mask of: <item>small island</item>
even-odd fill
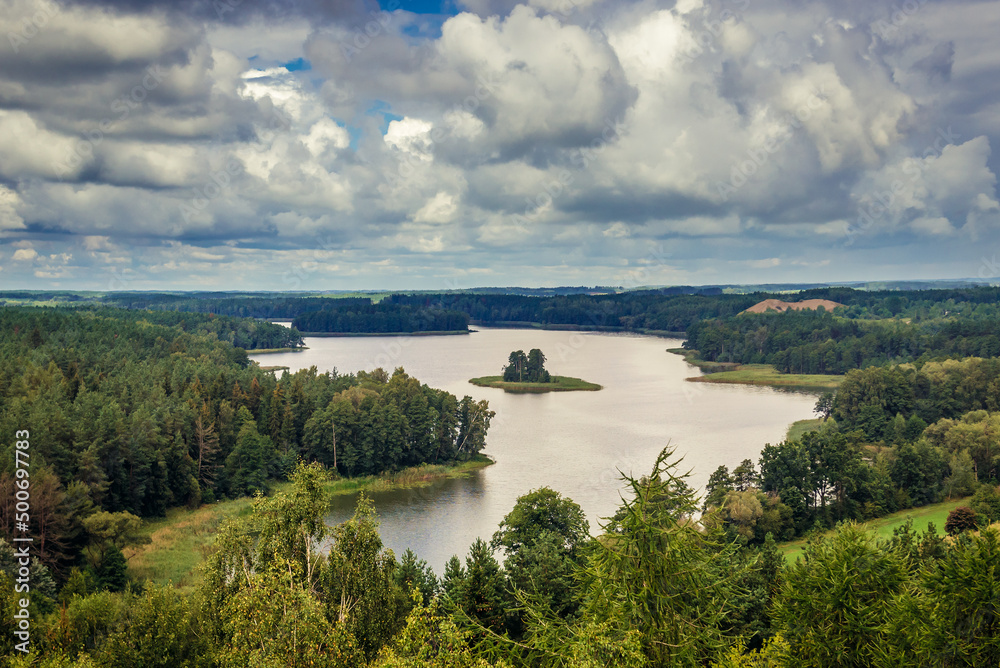
[[[507,365],[503,366],[503,374],[498,376],[488,376],[470,379],[470,383],[483,387],[493,387],[516,393],[537,393],[557,391],[594,391],[602,389],[601,385],[570,377],[552,375],[544,367],[546,358],[540,349],[531,349],[527,355],[521,350],[510,352]]]

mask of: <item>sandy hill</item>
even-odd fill
[[[805,300],[797,302],[787,302],[776,299],[766,299],[743,311],[745,313],[763,313],[769,310],[773,310],[781,312],[788,310],[814,310],[822,306],[828,311],[845,305],[830,300],[816,299]]]

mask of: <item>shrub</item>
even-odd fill
[[[950,512],[946,520],[945,525],[946,532],[950,535],[956,535],[965,531],[976,529],[978,525],[976,512],[966,506],[959,506]]]

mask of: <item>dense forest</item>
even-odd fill
[[[438,305],[467,313],[473,322],[485,324],[540,324],[549,326],[566,325],[584,327],[638,330],[684,331],[691,323],[703,318],[733,315],[760,301],[760,297],[749,295],[665,295],[655,291],[637,291],[618,294],[541,297],[513,295],[445,294],[393,295],[385,299],[393,303],[420,306]]]
[[[377,304],[391,310],[390,304],[426,309],[430,312],[461,311],[474,322],[490,325],[534,324],[555,327],[563,326],[632,331],[685,332],[700,322],[703,329],[724,325],[721,338],[727,340],[726,355],[739,362],[749,358],[750,353],[733,353],[732,343],[747,334],[740,312],[767,298],[789,299],[787,292],[724,293],[721,288],[678,287],[618,292],[608,288],[506,289],[455,292],[391,294]],[[971,341],[955,344],[955,354],[986,354],[975,328],[997,319],[1000,287],[973,287],[908,290],[866,290],[843,287],[810,288],[796,292],[794,300],[827,299],[846,305],[836,310],[837,321],[885,321],[889,331],[865,328],[863,322],[843,334],[835,332],[838,342],[842,338],[862,338],[870,332],[902,340],[887,344],[889,350],[877,353],[883,356],[896,354],[892,346],[923,346],[909,339],[928,336],[946,340],[954,333]],[[315,311],[371,313],[372,298],[320,294],[306,295],[291,293],[160,293],[122,292],[99,294],[13,292],[0,292],[0,299],[57,300],[61,303],[106,304],[124,308],[207,313],[263,319],[291,319]],[[359,317],[351,326],[384,326],[384,319]],[[892,331],[892,325],[918,324],[917,335]],[[944,332],[948,323],[960,323],[970,332]],[[340,331],[362,333],[362,329],[345,328],[337,330],[306,329],[302,331]],[[796,323],[795,334],[808,334],[807,324]],[[459,326],[448,322],[438,330],[453,329]],[[824,330],[828,325],[820,323],[815,329]],[[428,331],[404,328],[396,331]],[[371,329],[376,333],[390,330]]]
[[[459,311],[432,307],[404,305],[386,301],[375,304],[352,300],[348,303],[341,303],[342,300],[332,300],[322,310],[303,313],[294,318],[293,327],[304,332],[345,333],[410,333],[433,332],[463,332],[468,330],[469,316]]]
[[[230,295],[223,293],[184,293],[180,294],[123,292],[109,294],[101,300],[108,305],[131,309],[211,313],[218,315],[265,319],[291,320],[305,312],[320,310],[334,304],[338,306],[355,306],[371,304],[370,297],[340,297],[336,298],[316,296],[304,297],[300,296]]]
[[[934,302],[929,306],[921,307],[912,320],[860,318],[866,311],[859,311],[856,320],[841,316],[823,311],[799,311],[748,313],[725,319],[712,319],[696,322],[688,328],[684,346],[698,351],[700,357],[708,361],[773,364],[779,371],[812,374],[843,374],[850,370],[883,364],[968,356],[994,357],[1000,354],[1000,304],[964,304],[962,308],[948,309],[948,302]]]
[[[250,318],[222,316],[211,314],[172,312],[142,311],[131,312],[105,309],[98,309],[98,313],[104,316],[112,314],[115,320],[138,322],[174,327],[183,332],[212,336],[218,340],[246,350],[253,350],[291,347],[295,348],[304,346],[300,332],[293,328]]]
[[[31,427],[32,466],[31,656],[17,654],[14,443],[5,440],[0,487],[0,652],[12,666],[370,666],[374,668],[501,668],[889,666],[1000,666],[1000,532],[988,525],[1000,521],[1000,372],[997,289],[864,292],[836,288],[799,294],[846,304],[834,312],[739,313],[768,295],[628,294],[535,296],[463,294],[392,296],[382,314],[444,312],[491,323],[525,322],[635,329],[689,330],[689,344],[711,360],[772,363],[785,371],[847,372],[838,390],[816,402],[823,426],[796,439],[765,445],[758,460],[716,469],[700,499],[667,448],[642,477],[622,476],[627,490],[616,513],[592,530],[578,504],[545,487],[520,497],[489,542],[480,540],[437,575],[410,550],[396,556],[382,545],[374,506],[362,496],[353,519],[331,528],[324,523],[329,479],[471,458],[482,449],[493,414],[488,404],[430,388],[403,372],[320,373],[314,368],[276,377],[247,360],[246,349],[301,346],[299,330],[246,319],[166,307],[173,298],[131,307],[0,308],[0,428],[6,435]],[[138,540],[141,518],[161,515],[167,508],[257,493],[251,509],[220,526],[199,585],[183,590],[131,580],[122,548]],[[879,539],[853,522],[960,496],[967,499],[947,517],[945,537],[906,525]],[[774,541],[810,536],[803,558],[787,564]],[[506,370],[544,369],[544,356],[514,352]],[[344,312],[379,313],[366,299],[339,303]],[[271,484],[291,480],[276,493]]]
[[[84,551],[100,537],[85,527],[94,513],[128,514],[140,517],[163,515],[167,508],[268,491],[269,481],[286,478],[300,459],[321,463],[340,475],[375,474],[421,464],[469,459],[483,448],[492,413],[486,403],[424,386],[401,369],[357,374],[320,373],[314,368],[276,378],[249,361],[244,350],[218,340],[235,336],[226,327],[258,326],[288,332],[288,328],[251,321],[115,309],[64,309],[0,308],[0,432],[7,434],[31,428],[34,535],[41,537],[38,556],[61,579],[72,565],[81,565]],[[13,531],[14,443],[5,439],[0,477],[0,523],[8,539]],[[201,318],[212,326],[208,334],[190,323]]]
[[[828,528],[843,520],[867,520],[893,512],[957,497],[972,496],[970,506],[984,524],[1000,521],[1000,493],[996,490],[1000,476],[1000,359],[971,358],[924,363],[919,369],[911,365],[875,367],[849,372],[835,395],[822,396],[816,407],[827,419],[820,428],[796,440],[763,447],[758,464],[746,459],[731,472],[723,465],[711,475],[703,508],[751,542],[762,543],[767,533],[787,540],[817,527]]]
[[[166,586],[89,578],[78,570],[62,588],[40,579],[32,595],[32,655],[13,657],[11,666],[277,667],[468,668],[577,668],[686,666],[693,667],[990,666],[1000,662],[999,531],[955,524],[948,539],[904,525],[888,539],[877,539],[852,523],[841,525],[833,536],[814,538],[799,561],[786,566],[770,534],[757,546],[722,522],[696,522],[696,498],[666,449],[646,476],[623,479],[631,491],[614,516],[594,537],[579,505],[545,487],[520,496],[489,542],[477,539],[463,560],[453,556],[440,578],[409,550],[399,558],[383,546],[373,505],[362,495],[353,518],[332,528],[324,524],[326,471],[319,463],[297,465],[290,490],[255,500],[251,514],[224,523],[207,562],[203,584],[190,594]],[[0,606],[13,610],[13,550],[0,540]],[[7,614],[0,621],[0,650],[11,656],[17,639],[15,620]],[[325,554],[313,548],[322,542],[330,546]]]

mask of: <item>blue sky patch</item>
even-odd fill
[[[300,57],[296,59],[283,64],[286,69],[291,72],[300,71],[307,71],[312,69],[311,62]]]

